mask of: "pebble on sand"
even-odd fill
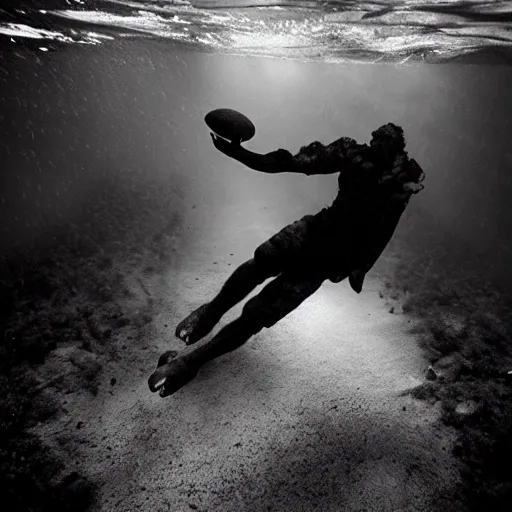
[[[426,379],[432,381],[437,379],[438,378],[437,374],[433,368],[432,366],[429,366],[426,373]]]

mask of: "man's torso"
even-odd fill
[[[368,257],[375,254],[379,255],[383,251],[396,227],[401,214],[407,204],[406,200],[397,210],[395,203],[390,210],[391,197],[389,191],[383,191],[379,184],[379,179],[388,171],[374,156],[370,147],[366,144],[360,145],[351,139],[343,138],[329,146],[334,151],[338,142],[343,154],[343,166],[338,173],[338,193],[332,204],[315,215],[315,228],[324,240],[323,249],[328,252],[327,257],[334,273],[331,280],[337,280],[337,266],[342,274],[347,265],[353,269],[364,268]]]

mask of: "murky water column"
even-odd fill
[[[254,243],[259,241],[302,214],[313,213],[330,202],[335,194],[335,176],[263,175],[245,168],[214,150],[203,117],[209,110],[221,107],[236,108],[252,118],[258,134],[245,146],[261,153],[284,147],[293,152],[316,139],[328,143],[343,135],[368,142],[375,127],[390,121],[404,126],[410,153],[426,169],[426,190],[411,201],[411,209],[422,209],[432,224],[437,224],[486,253],[498,271],[504,271],[510,245],[511,219],[508,204],[511,159],[508,143],[512,99],[509,94],[512,73],[510,68],[493,66],[347,65],[224,56],[183,51],[164,43],[121,43],[101,47],[71,48],[50,55],[27,51],[3,61],[1,105],[5,125],[0,152],[5,171],[2,175],[1,223],[2,248],[49,236],[55,226],[91,221],[94,210],[99,225],[113,213],[114,204],[118,203],[125,228],[142,203],[148,210],[172,208],[187,222],[199,223],[205,229],[201,239],[207,246],[219,229],[237,229],[236,215],[250,215],[254,220]],[[123,238],[120,227],[114,236]],[[152,190],[160,198],[156,204]]]

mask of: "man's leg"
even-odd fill
[[[267,285],[261,292],[246,303],[240,317],[223,328],[210,340],[186,349],[179,354],[170,352],[160,358],[160,365],[149,379],[149,386],[152,391],[160,390],[160,396],[167,396],[174,393],[195,377],[202,366],[213,359],[232,351],[244,344],[251,337],[265,327],[269,328],[294,310],[305,300],[318,290],[325,279],[324,277],[307,275],[297,272],[292,273],[283,273]]]
[[[175,335],[187,344],[193,344],[208,334],[215,326],[224,314],[244,298],[259,285],[269,278],[277,276],[288,268],[293,261],[297,260],[303,252],[308,240],[311,236],[311,223],[314,216],[308,215],[284,228],[258,247],[254,253],[254,257],[241,265],[228,279],[217,296],[211,301],[201,306],[194,311],[177,326]]]
[[[225,283],[218,294],[214,299],[207,303],[202,305],[194,311],[177,326],[175,335],[187,344],[193,344],[208,334],[215,326],[224,314],[246,297],[255,288],[269,278],[277,275],[278,271],[261,263],[253,257],[241,265],[234,271]]]

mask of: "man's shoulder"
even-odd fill
[[[321,154],[344,154],[349,150],[362,149],[368,145],[359,145],[356,140],[348,137],[341,137],[326,145],[318,141],[311,142],[311,143],[300,148],[299,154],[306,156],[311,156]]]
[[[349,156],[353,154],[359,154],[364,152],[368,146],[365,144],[360,144],[354,139],[347,137],[342,137],[337,139],[328,145],[327,147],[330,151],[337,152],[345,156]]]
[[[362,169],[367,170],[368,166],[373,167],[373,163],[371,159],[371,148],[366,144],[360,144],[354,139],[347,137],[341,137],[327,146],[327,150],[336,157],[337,160],[342,161],[344,165],[343,169],[345,172],[347,179],[355,170],[358,174]]]

